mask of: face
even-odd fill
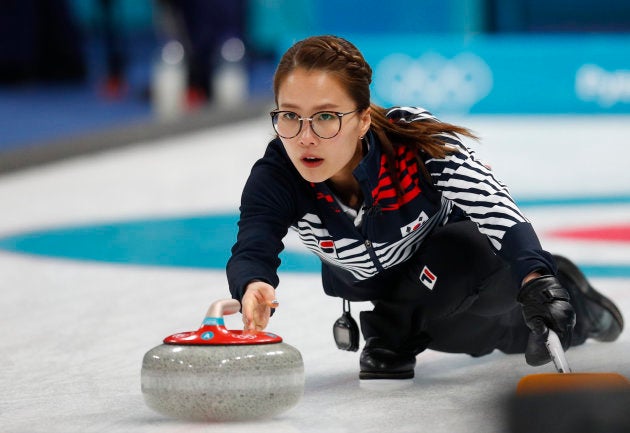
[[[328,180],[342,184],[353,178],[352,172],[362,158],[362,147],[360,138],[366,134],[370,124],[369,108],[343,116],[341,130],[334,138],[323,139],[316,135],[307,120],[303,121],[302,129],[298,135],[290,139],[280,138],[293,164],[304,179],[311,182],[323,182]],[[349,112],[357,109],[356,103],[352,100],[335,76],[325,71],[309,71],[298,68],[288,75],[278,88],[277,102],[279,110],[295,112],[299,117],[310,117],[319,111]]]

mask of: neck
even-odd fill
[[[363,156],[364,148],[363,150],[362,142],[359,142],[354,156],[345,169],[333,176],[326,182],[330,188],[334,191],[337,196],[344,204],[358,210],[363,202],[363,195],[359,183],[354,176],[353,171],[359,164]]]
[[[328,181],[328,185],[338,198],[346,205],[354,209],[358,210],[363,202],[363,195],[358,182],[356,179],[352,178],[352,182],[343,183]]]

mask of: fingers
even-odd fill
[[[243,303],[243,318],[244,330],[249,331],[253,331],[265,329],[267,322],[265,319],[264,308],[265,310],[266,306],[262,306],[263,310],[261,313],[261,306],[258,304],[253,304],[251,302],[247,303]]]
[[[249,317],[243,312],[242,320],[243,322],[244,327],[243,327],[245,331],[251,331],[255,330],[255,325],[253,319]]]
[[[546,335],[548,331],[548,329],[544,321],[541,317],[536,317],[532,319],[527,323],[527,324],[530,329],[534,334],[539,335]]]
[[[276,300],[275,291],[273,287],[268,284],[260,282],[257,282],[255,286],[253,286],[254,291],[253,292],[254,295],[258,304],[267,306],[270,308],[276,308],[280,303]],[[249,285],[247,291],[250,291]]]
[[[541,317],[533,317],[527,324],[533,334],[542,341],[547,338],[548,330],[548,326]],[[564,327],[560,326],[557,324],[550,324],[549,327],[553,329],[558,335],[564,349],[567,350],[570,346],[572,335],[572,325],[570,324]]]

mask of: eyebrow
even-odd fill
[[[328,110],[338,109],[340,107],[336,104],[332,103],[323,103],[312,108],[314,109],[313,113],[321,111]],[[285,104],[281,104],[283,108],[288,109],[294,110],[298,110],[300,108],[298,105],[289,103],[283,103]]]

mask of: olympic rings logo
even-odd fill
[[[375,96],[383,101],[385,105],[420,105],[428,107],[432,110],[437,111],[443,110],[461,112],[468,112],[471,107],[489,94],[493,86],[493,77],[491,69],[483,59],[472,53],[467,52],[461,53],[450,59],[446,58],[439,53],[427,53],[416,59],[401,53],[392,54],[382,59],[377,65],[375,73],[376,79],[374,85]]]
[[[235,339],[246,340],[252,340],[257,338],[256,334],[246,333],[236,333],[232,334]]]

